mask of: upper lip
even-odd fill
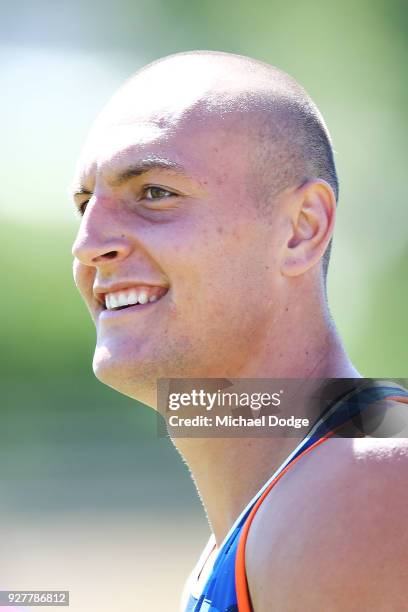
[[[169,285],[161,283],[160,282],[156,283],[141,281],[130,281],[130,280],[107,285],[95,285],[93,288],[93,293],[95,297],[98,302],[105,306],[105,298],[106,294],[114,292],[133,288],[142,286],[145,287],[161,287],[167,289],[169,288]]]

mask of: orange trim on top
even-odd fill
[[[314,443],[289,463],[268,486],[256,503],[248,516],[242,529],[237,549],[235,568],[235,582],[237,598],[238,612],[253,612],[250,600],[249,591],[247,581],[245,563],[245,548],[249,530],[253,519],[258,509],[272,488],[289,469],[293,465],[302,457],[331,436],[335,432],[333,431],[326,436],[321,438]]]
[[[390,396],[386,398],[386,399],[400,402],[408,404],[408,397],[404,396]]]
[[[247,580],[245,562],[245,548],[250,527],[256,513],[262,503],[271,490],[281,478],[298,460],[328,439],[339,429],[344,425],[342,425],[329,432],[306,449],[288,464],[267,487],[252,509],[246,520],[242,529],[237,549],[235,568],[235,582],[237,598],[238,612],[254,612],[251,604]],[[385,399],[397,401],[408,404],[408,397],[404,396],[389,396]]]

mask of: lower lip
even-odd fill
[[[100,312],[99,318],[104,320],[109,319],[115,319],[129,315],[136,314],[142,315],[144,313],[154,310],[156,306],[164,300],[168,293],[167,293],[157,300],[153,302],[148,302],[145,304],[137,304],[120,309],[116,310],[111,310],[105,309]]]

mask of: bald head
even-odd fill
[[[247,181],[248,190],[256,205],[266,210],[276,194],[286,188],[299,185],[311,179],[323,179],[331,186],[337,202],[338,194],[338,183],[329,132],[319,111],[305,90],[291,77],[274,66],[244,56],[210,51],[193,51],[169,56],[145,66],[130,78],[118,91],[98,117],[95,126],[99,128],[101,124],[127,125],[137,123],[165,129],[171,134],[174,130],[188,127],[192,137],[203,127],[214,125],[214,129],[240,137],[252,172]],[[331,241],[323,257],[322,272],[326,279]]]

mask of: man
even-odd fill
[[[206,51],[176,54],[147,66],[126,82],[97,118],[86,143],[75,180],[74,197],[82,219],[73,249],[75,280],[98,329],[93,371],[102,382],[156,409],[157,378],[292,378],[307,379],[360,378],[343,347],[328,310],[325,287],[330,244],[335,218],[338,187],[329,134],[320,113],[304,90],[290,77],[272,66],[241,56]],[[261,488],[297,447],[292,438],[184,438],[173,441],[189,465],[206,510],[214,536],[204,556],[202,570],[186,605],[193,610],[355,610],[403,610],[408,552],[405,519],[407,502],[408,446],[405,441],[337,438],[318,445],[292,467],[263,502],[245,536],[246,547],[234,552],[244,576],[222,580],[218,570],[229,531],[245,507],[258,499]],[[405,392],[387,394],[402,397]]]

